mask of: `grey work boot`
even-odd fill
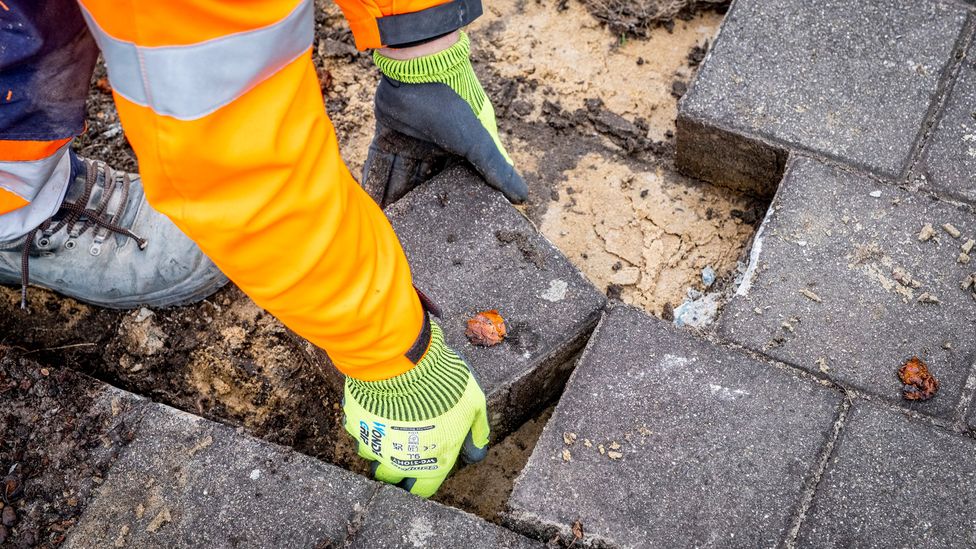
[[[16,240],[0,243],[0,283],[22,285],[22,307],[26,307],[27,284],[43,287],[88,303],[109,308],[164,307],[189,304],[206,298],[226,283],[227,279],[209,259],[167,218],[148,206],[139,176],[113,170],[103,162],[73,158],[75,176],[57,213],[28,234]]]

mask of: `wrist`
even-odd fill
[[[377,50],[382,56],[392,59],[403,61],[434,54],[449,48],[455,44],[460,38],[461,30],[456,30],[447,34],[429,41],[407,47],[384,47]]]

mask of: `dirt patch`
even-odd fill
[[[753,201],[727,190],[693,181],[661,168],[651,171],[629,168],[625,160],[592,153],[583,158],[575,169],[566,173],[567,180],[558,193],[558,199],[543,217],[540,228],[597,286],[605,289],[615,287],[620,300],[659,314],[669,305],[673,307],[681,303],[689,287],[705,291],[701,272],[708,267],[724,274],[733,270],[755,228],[732,214],[754,207]]]
[[[3,480],[0,504],[0,544],[6,547],[55,547],[62,542],[68,529],[75,523],[121,450],[132,438],[135,426],[122,420],[129,406],[128,401],[99,399],[102,391],[95,382],[67,368],[46,366],[32,360],[23,352],[0,346],[0,474]]]

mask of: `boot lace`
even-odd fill
[[[28,233],[23,247],[21,267],[21,309],[27,309],[27,289],[29,281],[29,266],[30,250],[38,233],[48,237],[65,229],[71,238],[80,237],[90,229],[97,226],[111,232],[133,239],[141,250],[146,248],[148,241],[118,224],[126,208],[131,179],[128,173],[122,171],[120,176],[104,162],[84,159],[87,170],[84,193],[76,202],[63,202],[56,214]],[[103,174],[105,184],[100,201],[95,209],[86,208],[97,182],[99,173]],[[120,205],[115,214],[107,218],[105,213],[113,196],[117,192],[121,193]]]

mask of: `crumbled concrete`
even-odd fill
[[[720,34],[691,87],[679,106],[677,155],[679,169],[712,182],[761,194],[772,194],[788,149],[807,150],[849,162],[889,177],[899,177],[907,167],[944,73],[954,60],[954,48],[966,24],[967,9],[950,3],[907,0],[828,0],[814,3],[803,0],[738,0],[729,11]]]
[[[801,528],[797,547],[845,547],[874,548],[905,547],[921,548],[972,547],[976,544],[976,443],[972,439],[935,428],[924,421],[910,418],[900,413],[864,402],[855,404],[839,437],[835,452],[819,485],[808,515]]]
[[[528,539],[462,511],[416,497],[398,488],[383,486],[376,494],[363,514],[363,519],[348,549],[394,548],[455,549],[462,547],[487,547],[503,549],[519,549],[542,548],[542,544]]]
[[[926,222],[938,227],[949,222],[966,235],[976,234],[976,217],[972,212],[893,187],[879,186],[871,180],[801,157],[792,164],[761,228],[746,279],[719,319],[719,333],[733,341],[818,374],[901,403],[901,385],[896,376],[898,368],[914,355],[923,359],[940,384],[939,392],[931,401],[902,404],[911,408],[940,416],[954,413],[976,349],[976,300],[959,285],[972,269],[957,262],[960,243],[941,231],[926,242],[916,237]],[[814,292],[822,301],[810,300],[802,290]],[[880,189],[880,199],[868,194]]]
[[[927,143],[922,162],[917,170],[923,177],[922,186],[932,191],[976,204],[976,58],[976,46],[970,46],[967,56],[961,63],[957,80],[948,99],[945,111]]]
[[[145,409],[138,432],[110,471],[105,481],[68,537],[66,547],[116,546],[121,547],[231,547],[319,547],[328,542],[340,542],[346,537],[346,528],[356,511],[360,511],[377,487],[366,479],[287,449],[240,434],[234,429],[158,404]]]
[[[448,170],[390,207],[387,211],[412,266],[416,285],[442,308],[442,324],[448,341],[468,359],[488,395],[491,421],[495,436],[506,434],[543,408],[558,395],[572,366],[571,358],[579,351],[598,319],[606,299],[534,226],[502,197],[466,168]],[[491,347],[473,347],[464,335],[466,320],[478,312],[495,308],[505,320],[509,332],[503,344]]]
[[[841,401],[840,394],[709,342],[628,306],[614,307],[601,321],[512,494],[510,521],[517,528],[547,540],[556,531],[571,539],[570,526],[578,519],[582,524],[586,543],[618,547],[775,546],[783,539],[804,487],[827,442]]]

